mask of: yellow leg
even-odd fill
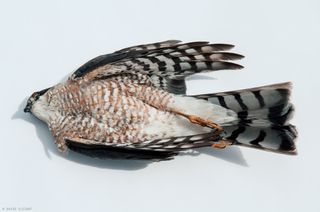
[[[223,132],[223,128],[217,124],[209,120],[206,120],[200,117],[199,116],[186,114],[182,112],[174,110],[169,111],[172,112],[182,116],[186,118],[192,123],[207,127],[214,129],[219,133]]]
[[[194,115],[190,115],[174,109],[166,109],[166,111],[180,115],[186,118],[192,123],[197,124],[202,126],[211,128],[216,130],[215,134],[219,134],[223,132],[224,131],[222,127],[215,123],[209,120],[206,120],[198,116]],[[149,103],[149,105],[158,109],[161,109],[157,106]]]
[[[225,139],[222,139],[218,141],[218,142],[211,145],[213,148],[222,149],[227,147],[228,146],[232,145],[232,142],[229,141]]]
[[[201,119],[203,118],[193,115],[191,115],[185,114],[179,111],[173,111],[173,112],[185,117],[192,123],[199,124],[199,125],[208,127],[216,130],[216,134],[221,134],[219,133],[223,132],[223,128],[217,124],[214,123],[209,120]],[[223,138],[216,143],[212,144],[212,146],[213,148],[222,149],[227,147],[228,146],[232,145],[232,142],[226,139]]]

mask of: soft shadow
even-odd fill
[[[216,149],[209,147],[201,149],[200,152],[229,162],[239,165],[243,166],[248,167],[248,165],[239,147],[235,146],[231,146],[224,149]]]
[[[48,159],[52,159],[50,154],[54,154],[64,158],[67,160],[75,162],[81,164],[94,167],[101,168],[121,170],[134,170],[143,169],[153,162],[152,161],[134,160],[116,160],[112,159],[106,160],[93,158],[71,151],[64,155],[57,150],[54,140],[46,124],[33,116],[29,113],[24,113],[23,110],[27,101],[26,97],[19,106],[17,111],[13,114],[12,119],[21,119],[35,125],[36,133],[44,148],[44,151]],[[231,147],[224,149],[214,149],[209,147],[195,150],[188,152],[183,152],[178,155],[195,156],[202,154],[206,154],[223,160],[229,162],[239,165],[244,166],[248,166],[241,152],[238,147]]]
[[[28,113],[28,114],[23,112],[23,110],[26,104],[28,98],[26,97],[20,104],[17,111],[15,112],[11,118],[12,120],[17,119],[21,119],[27,122],[32,123],[35,127],[36,133],[42,144],[44,148],[45,153],[48,158],[51,159],[51,157],[49,151],[57,153],[58,151],[54,148],[55,146],[54,141],[48,129],[47,125],[38,119]]]
[[[238,165],[246,167],[248,167],[248,165],[239,148],[240,147],[233,146],[222,149],[217,149],[209,147],[205,147],[197,149],[187,152],[183,152],[178,155],[189,156],[197,156],[201,154],[206,154],[216,158],[221,159],[228,162]]]

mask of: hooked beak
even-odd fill
[[[31,112],[31,107],[28,103],[24,109],[25,114],[26,113]]]
[[[26,113],[31,112],[32,107],[33,103],[39,99],[39,97],[46,93],[48,90],[52,88],[53,87],[48,87],[50,88],[47,88],[37,92],[34,92],[29,99],[28,98],[27,104],[24,109],[25,114]]]

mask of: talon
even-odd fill
[[[187,118],[191,121],[190,122],[201,125],[202,126],[204,126],[216,129],[218,133],[222,132],[223,130],[224,129],[220,126],[214,123],[209,120],[206,120],[194,115],[191,115]]]
[[[222,149],[226,148],[226,147],[231,145],[233,144],[229,141],[224,139],[222,139],[218,142],[213,144],[212,145],[213,148]]]
[[[223,132],[223,128],[217,124],[209,120],[206,120],[200,117],[199,116],[186,114],[182,112],[176,110],[172,110],[169,112],[172,112],[176,114],[180,115],[186,118],[192,123],[197,124],[202,126],[211,128],[216,130],[216,133],[219,134],[222,132]]]

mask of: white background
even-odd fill
[[[260,211],[320,211],[320,180],[319,101],[319,71],[320,6],[319,1],[215,1],[211,0],[181,1],[164,0],[160,1],[66,1],[62,0],[50,1],[12,1],[0,2],[0,85],[1,99],[0,122],[1,126],[0,153],[0,211],[7,211],[11,208],[25,207],[37,212],[72,211],[153,211]],[[111,52],[130,45],[178,38],[184,41],[207,40],[213,42],[222,42],[236,44],[234,51],[246,55],[241,64],[247,67],[240,71],[224,71],[204,75],[188,80],[188,92],[194,94],[244,88],[292,80],[294,87],[292,100],[296,106],[296,115],[293,121],[299,129],[298,156],[287,156],[250,149],[235,147],[223,150],[203,149],[198,156],[182,155],[171,161],[155,163],[132,161],[95,160],[74,153],[64,156],[57,152],[52,138],[44,124],[22,111],[26,98],[33,92],[57,83],[83,63],[97,55]],[[210,75],[211,79],[201,77]]]

